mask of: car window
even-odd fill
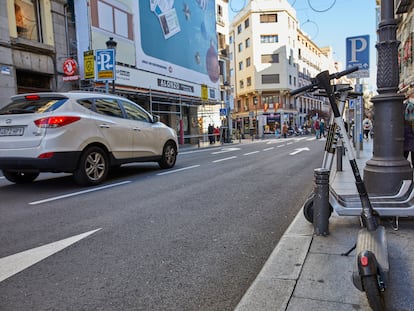
[[[32,98],[34,99],[22,98],[18,99],[12,102],[0,109],[0,115],[13,114],[38,113],[42,113],[54,111],[67,101],[67,98],[61,99],[63,98],[50,98],[52,97],[45,98],[41,98],[37,96]]]
[[[139,106],[129,102],[123,101],[121,101],[128,118],[129,119],[146,122],[151,122],[151,120],[148,114],[142,109]]]
[[[93,105],[93,101],[89,99],[88,99],[77,100],[78,104],[79,104],[85,108],[90,110],[94,111]]]
[[[95,108],[98,113],[109,116],[123,118],[123,114],[121,109],[116,99],[98,98],[95,101]]]

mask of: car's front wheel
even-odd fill
[[[30,183],[34,181],[39,175],[39,172],[35,172],[13,171],[3,170],[3,174],[5,178],[11,182],[18,184]]]
[[[88,148],[82,153],[78,166],[73,175],[76,183],[82,186],[91,186],[99,184],[103,182],[106,178],[108,174],[109,168],[109,164],[108,157],[105,151],[101,147],[93,146]]]
[[[160,167],[164,169],[172,168],[175,165],[177,157],[177,148],[175,144],[171,141],[166,143],[163,149],[162,159],[158,162]]]

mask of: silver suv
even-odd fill
[[[158,117],[153,116],[137,104],[125,98],[106,94],[85,92],[70,92],[68,93],[42,93],[22,94],[11,97],[11,102],[0,109],[0,168],[7,179],[15,183],[29,183],[36,179],[40,172],[61,172],[72,173],[76,182],[83,186],[97,185],[106,179],[109,169],[127,163],[156,161],[161,168],[167,169],[175,166],[178,150],[177,132],[159,121]]]

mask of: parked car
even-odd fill
[[[15,183],[29,183],[36,179],[40,172],[59,172],[72,173],[76,183],[83,186],[97,185],[105,181],[110,168],[133,162],[157,162],[161,168],[168,169],[175,165],[178,152],[178,143],[176,131],[160,122],[158,116],[153,116],[137,104],[125,98],[107,94],[86,92],[69,92],[65,93],[35,93],[18,95],[11,97],[11,102],[0,109],[0,167],[6,179]]]

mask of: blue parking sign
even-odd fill
[[[353,78],[362,78],[369,77],[369,35],[362,35],[358,36],[346,38],[346,69],[353,67],[358,66],[359,70],[347,76]]]
[[[97,80],[115,80],[115,50],[113,49],[105,49],[103,50],[96,50],[96,69],[97,75],[96,73]]]

